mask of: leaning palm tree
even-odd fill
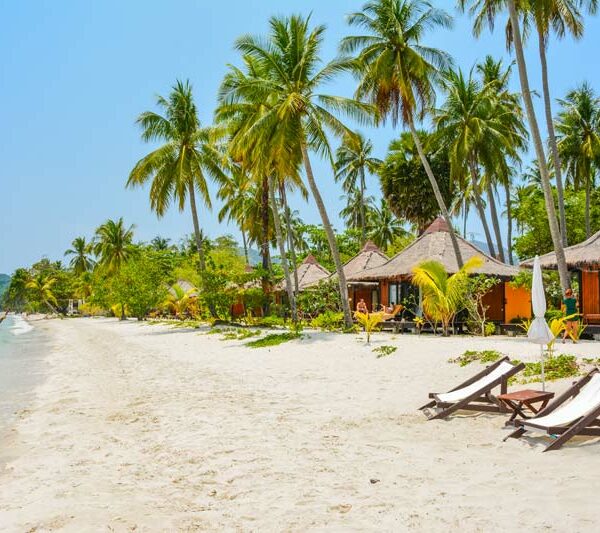
[[[131,258],[135,251],[134,247],[132,243],[133,238],[134,224],[126,228],[122,217],[117,220],[108,220],[103,224],[97,228],[95,236],[94,252],[98,259],[98,265],[106,271],[109,275],[115,274],[120,270],[121,266]]]
[[[56,297],[53,291],[53,287],[58,280],[54,277],[40,273],[26,283],[26,288],[31,291],[33,297],[41,302],[49,308],[53,313],[57,313],[57,306],[58,306]]]
[[[357,132],[356,134],[350,134],[345,136],[342,144],[336,152],[336,173],[335,177],[336,181],[342,181],[344,191],[348,193],[358,191],[358,204],[360,212],[360,221],[361,239],[363,245],[366,241],[366,228],[367,224],[366,217],[365,192],[366,188],[366,172],[374,174],[382,164],[381,160],[371,156],[373,148],[372,142],[361,134]]]
[[[330,219],[314,175],[310,155],[311,151],[324,155],[333,164],[333,157],[327,131],[341,137],[351,131],[333,113],[341,112],[365,122],[372,117],[372,108],[355,100],[317,93],[321,86],[342,70],[344,61],[335,61],[322,65],[319,55],[324,37],[325,26],[309,27],[310,19],[299,16],[284,17],[270,18],[270,32],[267,38],[244,36],[236,40],[236,49],[243,54],[248,72],[233,68],[223,82],[219,95],[221,116],[232,120],[245,115],[247,120],[231,141],[237,152],[255,151],[254,161],[266,160],[278,165],[276,175],[292,175],[294,166],[300,161],[303,165],[307,181],[321,218],[336,269],[345,322],[348,327],[352,322],[345,277],[337,243]],[[253,117],[248,116],[249,108]]]
[[[469,8],[469,12],[475,16],[476,22],[483,24],[485,20],[492,27],[495,16],[508,7],[510,26],[510,33],[514,47],[518,68],[522,97],[540,171],[547,215],[555,253],[561,284],[564,290],[570,286],[570,281],[564,251],[563,239],[559,225],[550,180],[550,175],[539,126],[534,108],[525,58],[519,11],[515,0],[458,0],[459,6],[463,9]],[[519,1],[519,6],[528,6],[527,2]]]
[[[439,70],[447,68],[451,62],[450,57],[443,51],[422,45],[422,36],[428,29],[450,27],[452,18],[444,11],[434,8],[425,0],[371,0],[364,5],[361,11],[348,16],[349,24],[365,30],[365,34],[342,39],[341,52],[348,54],[358,53],[356,59],[349,64],[360,80],[356,93],[357,98],[368,100],[376,105],[383,120],[390,117],[394,126],[400,120],[409,127],[441,212],[449,227],[453,247],[459,266],[463,263],[460,250],[447,207],[426,156],[416,128],[415,121],[422,118],[432,106],[435,98],[434,86],[439,77]]]
[[[92,247],[90,243],[87,243],[85,237],[77,237],[72,241],[71,248],[65,251],[64,256],[73,256],[69,264],[73,271],[78,276],[93,269],[94,261],[90,258],[90,254]]]
[[[148,111],[141,114],[136,121],[142,130],[141,138],[146,142],[164,142],[164,144],[138,161],[128,177],[127,187],[140,186],[151,180],[150,195],[151,207],[159,217],[163,216],[172,201],[177,203],[179,210],[183,211],[189,198],[201,272],[205,270],[205,260],[201,238],[196,197],[197,192],[207,208],[211,208],[211,203],[205,174],[214,177],[222,177],[221,155],[216,145],[219,135],[218,129],[208,127],[201,127],[190,83],[177,81],[168,98],[158,96],[157,105],[164,114]]]
[[[591,192],[594,185],[596,171],[600,166],[600,99],[589,84],[584,83],[576,89],[569,92],[564,99],[559,100],[561,107],[556,126],[558,134],[558,145],[562,160],[573,185],[577,189],[585,189],[585,217],[586,239],[591,236],[590,211]]]

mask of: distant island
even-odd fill
[[[0,274],[0,299],[9,286],[11,277],[9,275],[5,274]]]

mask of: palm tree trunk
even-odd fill
[[[591,235],[590,213],[591,193],[591,179],[589,175],[586,180],[585,199],[585,217],[586,239],[588,239]]]
[[[561,160],[557,145],[551,106],[551,99],[549,87],[547,62],[546,51],[546,45],[542,33],[538,27],[538,43],[541,67],[544,99],[544,104],[549,142],[554,162],[556,187],[558,200],[559,222],[559,226],[562,237],[562,242],[564,247],[568,246],[568,242],[564,199],[564,195]]]
[[[512,211],[510,195],[510,183],[507,181],[504,185],[505,191],[506,203],[507,225],[507,244],[508,256],[509,264],[514,265],[512,243]]]
[[[493,188],[488,179],[488,182],[486,186],[488,198],[489,200],[491,217],[496,240],[498,253],[498,257],[500,261],[505,262],[504,252],[501,235],[498,216]]]
[[[465,238],[466,240],[467,234],[467,225],[468,211],[466,195],[464,199],[463,197],[463,238]]]
[[[335,265],[339,285],[340,295],[344,317],[344,321],[346,328],[352,327],[352,317],[349,304],[347,284],[334,232],[330,222],[328,214],[316,183],[314,177],[306,145],[302,142],[301,147],[303,160],[305,168],[308,183],[317,206],[328,241],[333,261]]]
[[[265,297],[265,301],[263,305],[263,314],[268,315],[270,311],[270,284],[269,273],[271,269],[269,238],[269,181],[268,176],[264,176],[261,185],[261,204],[262,226],[262,238],[261,249],[263,276],[262,277],[262,287]]]
[[[282,267],[284,272],[284,276],[288,298],[290,306],[291,314],[293,324],[297,324],[298,318],[296,304],[296,300],[292,284],[284,242],[278,208],[275,195],[275,189],[274,178],[269,179],[269,194],[276,236],[281,258]]]
[[[491,234],[487,220],[484,207],[482,203],[479,188],[477,170],[473,161],[470,161],[469,164],[471,179],[476,209],[482,224],[490,256],[495,257],[495,249]]]
[[[360,212],[361,222],[360,220],[361,228],[361,243],[363,247],[366,242],[366,226],[365,205],[365,201],[364,197],[365,193],[365,183],[364,168],[361,168],[360,173]]]
[[[246,233],[243,227],[243,223],[244,221],[242,219],[240,226],[241,224],[241,231],[243,243],[244,253],[246,265],[250,264],[249,263],[248,248]]]
[[[299,284],[297,264],[297,257],[295,249],[294,237],[292,231],[291,216],[284,184],[280,184],[280,195],[284,207],[287,237],[288,241],[288,249],[291,255],[291,259],[293,266],[294,290],[296,296],[299,292]]]
[[[533,105],[529,84],[521,36],[520,24],[514,0],[507,0],[517,61],[523,99],[531,131],[541,176],[543,190],[551,235],[555,251],[560,279],[563,290],[569,289],[570,283],[563,246],[563,242],[557,219],[543,144]]]
[[[202,240],[200,229],[198,216],[195,197],[195,192],[194,187],[191,182],[188,187],[190,199],[190,204],[193,221],[194,229],[194,233],[196,244],[198,250],[200,270],[202,272],[204,272],[206,267]]]
[[[459,246],[449,213],[439,188],[438,184],[429,164],[424,151],[413,121],[412,116],[409,119],[409,125],[413,139],[421,160],[434,192],[435,197],[443,217],[447,224],[457,262],[459,268],[463,267],[463,261]]]

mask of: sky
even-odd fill
[[[312,12],[312,22],[328,26],[321,57],[326,61],[335,57],[340,38],[356,32],[345,23],[345,15],[360,8],[361,0],[222,0],[214,3],[202,0],[105,0],[98,2],[35,0],[0,0],[0,272],[12,273],[17,267],[28,266],[43,256],[60,260],[76,236],[92,237],[96,227],[109,218],[124,217],[126,224],[136,224],[135,239],[148,241],[158,234],[176,243],[193,229],[190,214],[173,208],[160,220],[150,210],[147,189],[125,189],[124,184],[133,165],[153,147],[142,143],[134,120],[140,112],[154,109],[156,94],[167,95],[176,78],[191,80],[202,123],[211,123],[218,88],[229,64],[239,64],[239,55],[232,46],[239,35],[266,33],[269,16]],[[600,88],[597,54],[600,47],[600,20],[588,16],[583,40],[551,42],[548,56],[552,97],[559,98],[584,79]],[[423,43],[450,52],[456,65],[468,70],[488,53],[509,60],[504,47],[503,21],[498,22],[496,32],[474,39],[469,18],[456,11],[452,0],[436,0],[434,5],[448,10],[455,18],[453,28],[424,35]],[[344,203],[340,186],[334,182],[330,167],[314,155],[315,175],[336,228],[343,229],[343,223],[337,215]],[[389,125],[381,128],[360,128],[373,142],[376,156],[384,158],[389,142],[401,132]],[[201,224],[210,237],[228,233],[240,238],[236,227],[217,223],[218,201],[211,212],[201,209]],[[345,75],[326,86],[323,92],[351,97],[356,81]],[[538,53],[533,43],[527,51],[531,87],[541,93]],[[294,197],[293,204],[306,222],[320,222],[314,206]],[[484,240],[480,222],[472,215],[467,224],[471,238]],[[379,195],[378,180],[371,176],[368,185],[370,194]],[[541,102],[537,97],[538,114],[543,126]],[[512,89],[518,90],[516,71]],[[213,199],[217,189],[211,184]]]

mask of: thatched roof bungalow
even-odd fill
[[[298,290],[302,291],[307,289],[330,277],[331,273],[319,263],[313,255],[309,254],[297,268],[298,284]],[[275,291],[286,291],[285,280],[281,280],[275,287]],[[293,282],[294,278],[293,270],[290,274]]]
[[[415,287],[410,283],[413,269],[423,261],[434,260],[443,264],[448,273],[453,274],[459,270],[447,225],[444,219],[440,217],[431,224],[420,237],[383,265],[365,270],[348,277],[349,283],[375,281],[379,282],[380,301],[384,305],[414,301],[418,298]],[[489,306],[488,313],[489,319],[501,322],[507,322],[516,317],[530,317],[530,298],[528,292],[513,288],[506,282],[519,273],[519,267],[506,264],[490,256],[457,234],[457,237],[463,260],[479,255],[483,260],[482,266],[476,269],[474,273],[497,277],[503,280],[486,297],[485,305]]]
[[[576,273],[579,282],[580,292],[579,296],[580,302],[580,310],[586,322],[594,324],[600,324],[600,231],[583,242],[565,248],[565,256],[568,268]],[[557,268],[556,254],[552,252],[539,257],[542,268]],[[533,264],[533,258],[520,263],[523,266],[531,268]]]

